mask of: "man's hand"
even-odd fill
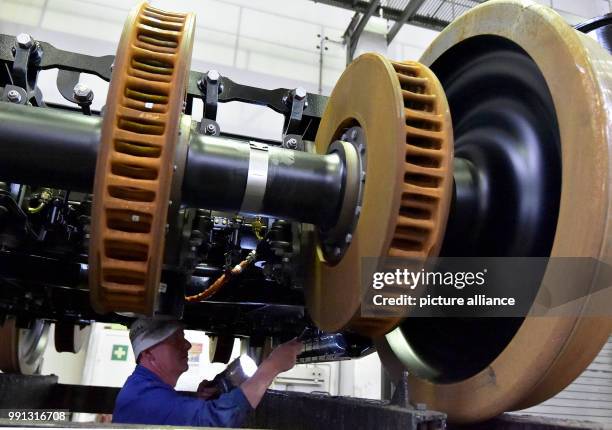
[[[197,391],[197,396],[205,400],[209,400],[217,398],[220,394],[219,390],[212,382],[207,380],[203,380],[199,385]]]
[[[295,366],[297,355],[302,352],[303,343],[294,338],[291,340],[276,347],[264,361],[265,362],[275,369],[277,374],[289,370]]]
[[[295,366],[297,355],[302,351],[303,343],[295,339],[280,345],[272,351],[268,357],[262,362],[255,374],[240,386],[245,396],[253,408],[257,407],[267,389],[279,373],[289,370]]]

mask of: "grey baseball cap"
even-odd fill
[[[142,318],[133,322],[130,328],[129,336],[136,361],[138,360],[140,353],[149,348],[156,345],[169,337],[178,330],[184,328],[183,324],[175,320],[165,320],[149,318]]]

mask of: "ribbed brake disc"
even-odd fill
[[[100,313],[118,311],[152,315],[159,288],[164,249],[167,216],[176,144],[190,66],[195,20],[194,14],[167,13],[142,3],[132,11],[126,22],[116,56],[104,119],[95,177],[89,262],[90,274],[90,296],[93,308]]]
[[[324,155],[332,143],[340,138],[348,127],[360,127],[365,137],[365,185],[357,222],[350,245],[339,262],[333,263],[327,261],[319,245],[316,249],[307,286],[307,304],[311,317],[321,329],[332,332],[350,329],[366,335],[382,335],[399,323],[399,318],[366,318],[361,316],[361,279],[371,279],[371,274],[363,263],[364,258],[380,259],[389,256],[419,259],[437,255],[444,233],[452,190],[452,131],[448,106],[439,82],[426,66],[413,62],[392,62],[377,54],[365,54],[354,61],[341,76],[330,97],[316,137],[316,151]]]

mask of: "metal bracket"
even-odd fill
[[[35,96],[37,87],[36,87],[39,70],[39,65],[42,59],[43,53],[41,45],[27,34],[23,33],[15,37],[14,44],[12,50],[14,58],[11,73],[14,85],[24,89],[26,94],[23,105],[33,99],[34,105],[39,106],[40,101]]]
[[[198,81],[198,86],[202,94],[204,102],[204,112],[203,117],[212,120],[216,120],[217,108],[219,100],[219,95],[223,88],[220,74],[215,70],[209,70],[206,74],[202,74],[201,78]]]
[[[38,42],[34,42],[36,49],[34,55],[40,57],[40,60],[36,62],[36,69],[39,70],[54,69],[53,68],[79,71],[94,74],[106,81],[110,81],[112,65],[115,57],[112,55],[97,57],[61,50],[46,42]],[[16,50],[14,46],[15,38],[9,35],[0,34],[0,61],[4,61],[10,63],[14,62]]]
[[[284,103],[291,108],[290,109],[289,114],[285,116],[285,120],[283,130],[283,147],[290,149],[303,149],[303,144],[301,135],[299,133],[301,123],[304,111],[308,104],[308,96],[304,88],[299,87],[292,90],[286,95],[283,98]]]
[[[292,104],[288,103],[292,90],[283,88],[271,89],[273,90],[253,87],[236,83],[226,77],[219,77],[221,92],[218,99],[220,103],[224,103],[234,101],[268,107],[286,117],[290,116]],[[317,128],[324,111],[327,101],[327,97],[316,94],[310,93],[306,97],[308,103],[304,105],[300,131],[295,134],[300,134],[307,140],[314,140]],[[189,113],[190,105],[190,99],[195,98],[203,98],[203,92],[200,88],[200,81],[202,81],[203,74],[195,71],[191,71],[188,89],[187,110]]]
[[[77,103],[74,97],[74,87],[78,84],[80,77],[80,72],[65,70],[60,69],[57,76],[56,83],[58,89],[61,95],[68,101],[73,103]]]

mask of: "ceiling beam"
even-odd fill
[[[402,26],[407,22],[414,16],[425,1],[426,0],[411,0],[406,6],[401,15],[394,25],[389,31],[386,36],[387,44],[390,44],[395,37],[399,32]]]
[[[359,20],[359,14],[357,11],[352,19],[343,36],[343,39],[346,45],[346,49],[347,65],[352,61],[358,41],[367,23],[371,17],[376,11],[379,8],[381,0],[371,0],[371,1],[367,9]]]

